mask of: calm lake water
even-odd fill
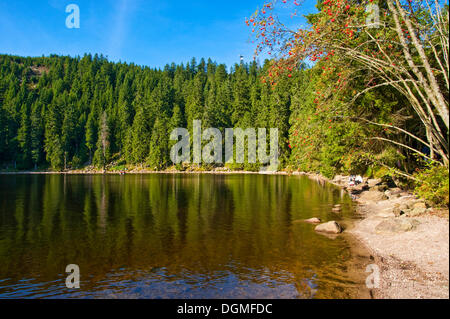
[[[313,225],[298,222],[302,219],[318,217],[325,221],[351,218],[354,212],[350,198],[337,188],[296,176],[230,175],[150,175],[105,176],[57,175],[0,175],[0,298],[246,298],[360,298],[365,278],[366,254],[355,253],[346,236],[331,238],[315,233]],[[68,289],[65,285],[67,264],[76,264],[80,266],[81,289]],[[343,204],[343,212],[340,216],[330,211],[334,204]]]

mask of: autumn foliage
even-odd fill
[[[340,123],[358,121],[365,125],[380,128],[372,130],[373,136],[367,136],[360,141],[361,145],[389,144],[398,149],[398,153],[415,155],[448,168],[448,131],[449,127],[448,98],[449,88],[448,73],[449,69],[448,54],[448,6],[442,8],[438,2],[407,0],[366,0],[361,1],[347,0],[333,0],[317,1],[317,12],[305,16],[308,26],[302,26],[294,17],[299,17],[304,3],[284,0],[267,2],[245,22],[252,29],[256,46],[255,55],[266,53],[272,57],[271,67],[262,80],[276,86],[279,79],[285,77],[292,78],[293,71],[309,67],[314,69],[314,98],[315,112],[308,116],[309,121],[318,121],[329,128]],[[292,21],[281,21],[278,14],[280,9],[291,11]],[[306,122],[304,118],[299,126],[304,127]],[[372,99],[372,103],[367,104],[367,99]],[[401,107],[392,105],[401,102]],[[385,112],[393,112],[390,117]]]

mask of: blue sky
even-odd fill
[[[192,57],[201,58],[211,58],[220,63],[225,63],[229,66],[239,61],[239,54],[244,55],[246,62],[253,59],[254,44],[250,42],[251,30],[245,24],[245,18],[250,16],[255,10],[263,4],[263,0],[196,0],[184,1],[174,0],[168,1],[140,0],[0,0],[0,53],[28,56],[39,56],[53,54],[77,56],[86,53],[101,53],[108,56],[109,60],[130,62],[153,67],[161,67],[170,62],[180,63],[189,61]],[[64,9],[70,4],[76,4],[80,7],[81,29],[68,29],[65,25],[67,14]],[[315,0],[306,0],[306,10],[312,10]],[[301,24],[301,20],[286,22]]]

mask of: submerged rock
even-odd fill
[[[335,221],[332,221],[316,226],[315,231],[320,232],[335,234],[337,234],[342,233],[343,229],[340,224],[339,224]]]
[[[312,218],[304,220],[304,222],[308,223],[317,224],[321,223],[321,220],[319,218],[313,217],[315,218]]]

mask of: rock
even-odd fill
[[[377,191],[372,190],[365,192],[361,195],[360,199],[364,201],[378,201],[387,200],[388,198],[384,193]]]
[[[377,185],[372,188],[371,190],[375,191],[384,192],[389,189],[388,185],[384,184],[380,184],[382,185]]]
[[[413,204],[411,208],[414,209],[418,208],[422,208],[427,209],[427,207],[425,203],[423,202],[417,202]]]
[[[390,193],[393,195],[399,195],[404,192],[403,191],[403,190],[397,187],[389,189]]]
[[[369,187],[372,188],[377,185],[381,184],[382,180],[380,179],[369,179],[367,182]]]
[[[321,220],[319,218],[313,217],[315,218],[312,218],[304,220],[304,222],[308,223],[317,224],[321,223]]]
[[[427,213],[427,208],[419,207],[417,207],[411,210],[407,210],[409,211],[405,214],[409,217],[413,217],[421,215]]]
[[[404,215],[409,209],[407,205],[403,204],[395,204],[395,205],[392,211],[396,218],[397,217]]]
[[[320,232],[335,234],[338,234],[342,232],[343,230],[341,226],[335,221],[332,221],[316,226],[315,231]]]
[[[369,186],[366,184],[363,183],[358,185],[350,187],[349,186],[350,193],[356,195],[362,193],[364,191],[369,190]]]
[[[393,208],[393,213],[395,217],[398,217],[404,214],[404,212],[398,207],[400,206],[397,206]]]
[[[392,212],[394,213],[395,217],[403,216],[404,215],[410,212],[411,210],[409,205],[405,203],[401,203],[403,204],[395,204],[395,205]]]
[[[401,203],[403,204],[399,204],[399,209],[403,211],[410,209],[410,205],[409,205],[406,203]]]
[[[416,226],[420,224],[420,222],[413,220],[402,218],[400,219],[391,219],[385,220],[380,223],[375,227],[375,231],[378,233],[399,233],[406,232],[414,230]]]
[[[392,188],[390,189],[389,189],[384,192],[386,196],[388,196],[390,198],[397,198],[401,197],[401,193],[404,192],[399,188]]]

